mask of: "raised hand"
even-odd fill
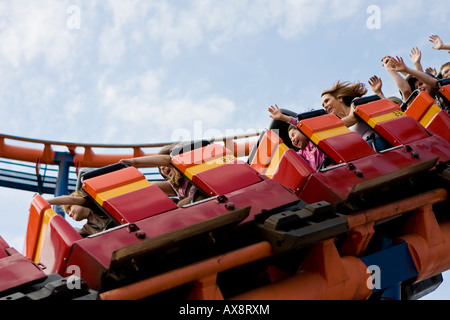
[[[381,94],[382,84],[382,80],[378,77],[375,75],[369,79],[369,82],[368,82],[372,89],[375,94]]]
[[[383,57],[381,61],[384,63],[382,65],[387,71],[392,70],[393,65],[392,61],[393,57],[389,56],[384,56],[386,57]]]
[[[275,103],[275,108],[274,106],[270,106],[268,109],[268,110],[270,113],[271,114],[270,117],[271,118],[275,120],[282,120],[283,115],[281,111],[277,105]]]
[[[407,71],[407,67],[402,57],[391,58],[392,66],[392,70],[399,72],[405,72]]]
[[[434,76],[438,75],[437,74],[437,72],[435,68],[429,67],[427,68],[426,68],[425,72],[428,73],[432,74]]]
[[[291,117],[283,114],[277,105],[269,107],[268,110],[271,114],[270,116],[272,119],[281,121],[289,123],[289,122],[291,119]]]
[[[417,48],[412,48],[410,56],[413,64],[416,65],[421,63],[421,51],[416,47]]]
[[[444,46],[444,44],[440,37],[437,35],[432,35],[431,37],[430,35],[429,41],[435,45],[432,48],[436,50],[441,50]]]

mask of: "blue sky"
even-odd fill
[[[446,1],[276,0],[156,0],[83,0],[0,1],[0,101],[1,133],[32,138],[74,142],[123,144],[148,143],[176,140],[180,132],[196,138],[200,135],[205,138],[236,132],[252,132],[270,126],[267,107],[273,104],[298,112],[320,108],[320,94],[337,80],[367,82],[371,76],[377,75],[383,79],[383,90],[386,96],[399,95],[393,81],[381,66],[381,58],[386,55],[400,55],[410,67],[409,52],[417,45],[422,51],[422,65],[438,68],[450,59],[448,52],[432,50],[429,35],[439,34],[445,42],[450,42],[447,23],[450,7]],[[33,194],[1,188],[0,198],[2,222],[0,233],[11,245],[22,248],[29,203]],[[450,285],[437,291],[435,298],[450,298]]]

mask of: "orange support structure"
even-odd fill
[[[354,257],[343,257],[341,258],[334,244],[334,239],[330,239],[317,243],[309,252],[297,274],[275,283],[233,297],[233,300],[363,300],[369,298],[372,292],[367,285],[370,276],[367,272],[367,267],[361,260]]]
[[[217,274],[213,274],[200,279],[194,281],[194,286],[191,291],[188,297],[188,300],[225,300],[217,284]]]
[[[429,192],[385,205],[353,214],[347,217],[349,228],[351,229],[374,222],[394,217],[421,207],[425,204],[434,204],[447,200],[447,193],[445,189],[438,189]]]
[[[404,230],[405,235],[396,240],[401,241],[406,241],[411,252],[417,269],[419,273],[417,281],[425,279],[449,269],[450,265],[450,221],[439,225],[432,209],[432,205],[430,204],[417,210],[410,219]]]
[[[373,229],[375,222],[380,221],[398,216],[407,212],[410,212],[422,207],[425,203],[431,205],[447,200],[447,192],[443,189],[438,189],[426,193],[371,209],[352,214],[347,217],[349,228],[351,229],[340,253],[357,256],[364,252],[374,233],[374,229]]]
[[[141,149],[146,148],[160,148],[167,144],[120,145],[94,144],[88,144],[52,141],[26,138],[0,134],[0,157],[10,159],[34,163],[48,164],[55,165],[55,152],[52,147],[56,146],[65,147],[72,156],[75,167],[88,167],[97,168],[116,163],[122,159],[150,155],[155,153],[146,153]],[[261,133],[253,133],[240,136],[228,137],[214,141],[223,141],[224,144],[231,146],[235,156],[240,157],[248,155],[251,148],[256,142],[246,141],[241,142],[231,141],[234,139],[242,139],[257,136]],[[94,152],[93,148],[104,149],[131,149],[129,154],[115,154],[111,153],[105,154],[99,154]],[[5,142],[5,140],[19,141],[39,145],[42,147],[31,148],[12,145]],[[79,148],[84,149],[84,152],[75,152]]]
[[[178,269],[147,279],[119,288],[99,294],[102,300],[136,300],[145,298],[150,296],[179,286],[190,282],[197,281],[194,288],[196,291],[192,293],[192,298],[221,298],[221,295],[216,287],[214,279],[217,273],[242,265],[271,256],[272,252],[271,245],[267,242],[262,242],[229,253]]]

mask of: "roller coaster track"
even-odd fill
[[[121,159],[155,154],[162,147],[173,142],[129,145],[119,144],[89,144],[43,140],[0,134],[0,159],[0,180],[0,186],[39,193],[59,195],[68,193],[75,189],[79,169],[84,167],[97,168],[109,165],[117,162]],[[258,137],[260,133],[226,137],[212,140],[219,143],[221,142],[238,156],[247,156],[254,143],[246,138]],[[145,174],[150,181],[158,180],[162,178],[155,169],[148,169]],[[98,153],[97,149],[104,150],[105,153]],[[129,153],[118,153],[124,149]],[[242,141],[235,141],[245,139]]]

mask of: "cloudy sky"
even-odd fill
[[[298,112],[320,108],[320,93],[338,80],[367,82],[373,74],[382,77],[385,96],[399,95],[393,81],[381,66],[380,59],[386,55],[401,55],[411,67],[410,50],[417,45],[422,51],[422,65],[438,68],[450,59],[448,52],[432,50],[429,35],[439,34],[445,42],[450,42],[447,22],[450,12],[447,1],[282,0],[83,0],[16,0],[12,1],[0,0],[0,117],[2,121],[0,133],[31,138],[85,143],[136,144],[177,140],[180,132],[193,138],[205,138],[222,136],[235,132],[252,132],[269,126],[267,107],[273,104]],[[14,247],[22,248],[31,193],[0,188],[1,217],[0,234]],[[450,298],[450,286],[443,285],[434,298]]]

